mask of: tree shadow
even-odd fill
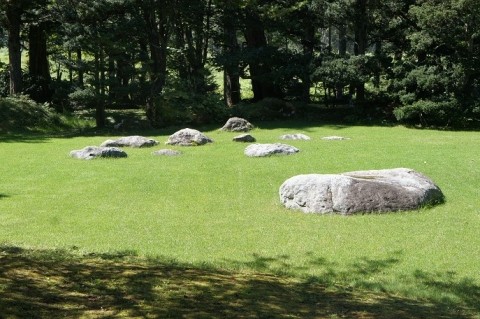
[[[479,312],[480,287],[471,280],[458,278],[453,274],[433,274],[422,272],[414,272],[419,287],[430,287],[437,293],[448,294],[452,298],[418,300],[375,290],[367,285],[361,289],[346,288],[334,283],[347,274],[335,270],[336,265],[322,258],[311,258],[311,262],[325,267],[325,278],[321,276],[302,279],[262,272],[283,263],[289,268],[289,256],[269,257],[254,255],[252,260],[242,264],[250,270],[246,272],[223,270],[206,265],[200,266],[187,265],[161,259],[146,259],[135,256],[134,252],[122,252],[111,254],[96,254],[80,255],[66,250],[41,250],[27,249],[11,246],[0,246],[0,318],[31,318],[96,317],[111,318],[124,317],[181,318],[345,318],[471,318],[473,312]],[[369,275],[380,273],[399,262],[399,255],[379,260],[363,258],[354,263],[346,272],[354,274],[365,281]],[[382,287],[382,282],[373,283]]]

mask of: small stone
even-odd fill
[[[320,139],[325,140],[350,140],[350,138],[338,136],[326,136],[328,137],[323,137]]]
[[[233,139],[233,141],[238,142],[255,142],[256,140],[252,135],[248,134],[240,134],[242,135],[235,136]]]
[[[114,140],[107,140],[103,142],[100,146],[103,147],[126,147],[124,146],[133,147],[138,147],[136,148],[145,147],[150,147],[154,146],[158,144],[158,141],[141,136],[126,136],[128,137],[124,137]]]
[[[186,128],[176,132],[170,136],[165,144],[170,145],[190,146],[194,146],[203,145],[214,141],[199,131],[194,129]]]
[[[229,118],[225,125],[220,129],[224,131],[241,132],[246,132],[251,130],[255,127],[254,126],[246,120],[242,118],[236,117]]]

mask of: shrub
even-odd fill
[[[61,118],[46,104],[38,104],[32,100],[25,96],[10,96],[12,97],[0,98],[0,131],[6,131],[23,129],[32,130],[54,126],[61,125]]]

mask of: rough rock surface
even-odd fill
[[[323,137],[320,139],[325,140],[349,140],[350,138],[339,136],[325,136],[327,137]]]
[[[183,153],[177,150],[167,149],[160,149],[162,150],[158,150],[154,152],[153,151],[153,155],[162,156],[178,156],[182,154]]]
[[[98,157],[111,158],[116,158],[127,157],[127,153],[120,149],[116,147],[106,147],[88,146],[80,150],[74,150],[70,152],[70,156],[74,158],[90,160]]]
[[[150,147],[154,146],[158,144],[158,141],[141,136],[126,136],[128,137],[123,137],[116,140],[107,140],[100,145],[102,147],[123,147],[127,146],[132,147]]]
[[[427,177],[411,169],[405,168],[349,172],[341,174],[319,174],[297,175],[285,181],[279,189],[280,200],[287,208],[300,210],[306,213],[335,213],[345,215],[357,213],[398,211],[417,209],[424,206],[443,202],[444,197],[440,189]]]
[[[202,133],[200,131],[188,128],[180,130],[170,136],[165,144],[173,145],[188,146],[195,146],[202,145],[213,142],[212,140]]]
[[[252,135],[248,134],[240,134],[242,135],[235,136],[233,139],[233,141],[238,142],[255,142],[256,140]]]
[[[297,134],[287,134],[280,136],[280,139],[285,140],[310,140],[312,139],[308,136],[304,134],[300,133],[295,133]]]
[[[263,157],[273,155],[288,155],[297,153],[300,150],[297,148],[286,144],[276,143],[274,144],[254,144],[247,146],[244,152],[246,156],[253,157]]]
[[[246,120],[242,118],[237,117],[233,117],[229,119],[228,120],[225,125],[221,128],[221,130],[228,131],[241,132],[245,132],[249,131],[254,128],[254,126]]]

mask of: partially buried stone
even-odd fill
[[[320,139],[325,140],[349,140],[350,138],[339,136],[325,136],[327,137],[323,137]]]
[[[287,134],[280,136],[280,139],[285,140],[310,140],[312,139],[308,136],[304,134],[300,133],[295,133],[297,134]]]
[[[126,136],[128,137],[124,137],[114,140],[107,140],[103,142],[100,146],[105,147],[126,147],[124,146],[133,147],[150,147],[154,146],[158,144],[158,141],[141,136]]]
[[[163,149],[153,152],[153,155],[162,156],[178,156],[182,154],[180,151],[169,149]]]
[[[70,152],[70,156],[74,158],[83,159],[88,160],[100,157],[105,158],[122,158],[127,157],[127,153],[120,149],[116,147],[106,147],[88,146],[80,150],[74,150]]]
[[[240,134],[242,135],[235,136],[233,139],[233,141],[238,142],[255,142],[256,140],[252,135],[248,134]]]
[[[299,149],[290,145],[278,143],[273,144],[254,144],[247,146],[244,152],[246,156],[253,157],[262,157],[274,155],[290,155],[299,152]]]

